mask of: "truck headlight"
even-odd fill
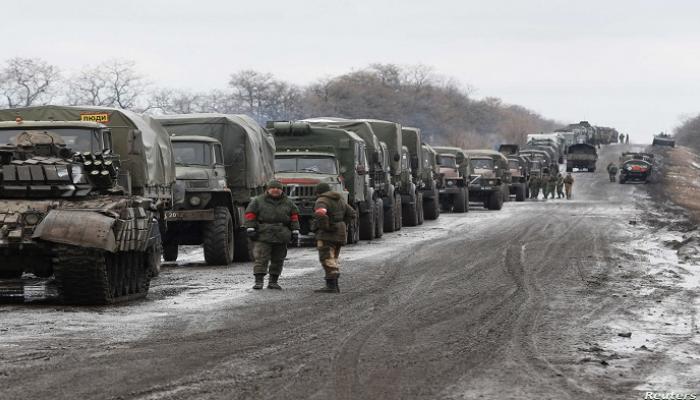
[[[195,207],[200,205],[201,203],[201,198],[197,196],[193,196],[189,198],[189,201],[190,205]]]
[[[451,180],[448,180],[446,183],[447,186],[450,187],[454,186],[455,184],[455,182]]]

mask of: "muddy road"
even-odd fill
[[[204,267],[202,253],[192,248],[176,265],[167,265],[146,300],[114,307],[84,308],[60,306],[47,301],[0,305],[0,399],[253,399],[270,398],[305,399],[580,399],[584,398],[641,399],[645,391],[700,393],[700,333],[698,325],[700,270],[698,260],[682,256],[680,250],[694,232],[681,214],[658,204],[647,194],[655,185],[609,183],[603,167],[626,146],[613,145],[603,149],[598,174],[575,173],[574,200],[510,202],[498,213],[475,207],[466,215],[444,215],[417,228],[408,228],[368,244],[343,248],[340,295],[312,293],[324,280],[313,249],[291,249],[281,282],[285,291],[252,291],[252,266]]]

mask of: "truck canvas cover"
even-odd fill
[[[93,106],[60,106],[49,105],[31,107],[0,110],[0,121],[14,121],[18,116],[27,121],[89,121],[102,123],[111,129],[113,146],[115,151],[120,157],[123,167],[130,171],[133,187],[169,186],[174,183],[176,178],[174,157],[172,151],[169,135],[161,125],[150,117],[138,114],[131,111],[113,108]]]
[[[263,187],[268,181],[274,177],[274,166],[275,144],[273,136],[249,116],[209,113],[194,114],[163,115],[155,117],[167,130],[171,135],[195,135],[211,137],[220,141],[223,147],[228,185],[234,191],[248,190]]]

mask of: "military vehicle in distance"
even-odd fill
[[[530,159],[524,156],[519,154],[519,145],[515,144],[501,144],[499,147],[499,152],[507,157],[509,168],[511,175],[511,182],[509,186],[509,194],[514,195],[517,201],[523,201],[527,198],[529,198],[529,183]]]
[[[552,133],[532,134],[527,134],[527,145],[532,147],[547,146],[552,147],[555,151],[555,157],[559,164],[564,162],[564,158],[567,146],[563,135],[557,132]]]
[[[428,220],[434,220],[438,218],[440,213],[439,190],[438,186],[440,179],[440,167],[437,162],[437,153],[433,147],[425,143],[422,143],[422,170],[423,182],[427,182],[430,186],[424,186],[422,189],[424,194],[423,199],[423,204],[424,218]],[[432,192],[436,194],[431,196],[426,192]],[[427,180],[427,175],[431,176],[431,179]]]
[[[3,254],[0,276],[7,278],[19,278],[25,271],[40,277],[53,277],[61,300],[71,304],[107,304],[146,296],[151,278],[159,273],[164,213],[170,208],[175,177],[175,169],[168,135],[158,123],[147,117],[123,110],[95,107],[38,106],[0,111],[0,154],[0,250]]]
[[[252,258],[248,239],[243,226],[245,209],[252,197],[262,193],[268,180],[273,178],[275,145],[272,136],[247,115],[235,115],[206,113],[156,116],[157,120],[171,135],[177,168],[177,188],[185,194],[180,196],[172,211],[166,214],[168,227],[164,237],[164,259],[171,262],[177,259],[179,245],[203,245],[205,260],[209,265],[227,265],[234,261],[247,261]]]
[[[571,173],[574,169],[585,170],[589,172],[595,172],[596,164],[598,157],[596,149],[594,145],[583,143],[576,144],[569,147],[569,151],[567,157],[567,162],[566,171]]]
[[[485,207],[491,210],[500,210],[505,202],[509,201],[509,186],[511,181],[508,160],[502,153],[496,151],[484,149],[478,150],[466,150],[465,153],[469,160],[471,172],[469,187],[469,197],[471,201],[482,201]]]
[[[660,133],[654,136],[652,144],[654,146],[664,146],[675,147],[675,141],[672,136],[663,132]]]
[[[619,183],[623,184],[629,181],[634,181],[647,183],[653,171],[654,155],[648,153],[626,152],[621,154],[620,161],[621,161],[619,177]]]
[[[465,154],[464,150],[456,147],[440,146],[435,146],[434,149],[437,153],[437,163],[439,166],[439,172],[440,178],[438,182],[438,187],[441,209],[447,212],[451,211],[457,213],[468,212],[469,206],[469,194],[468,190],[469,176],[469,161]]]
[[[347,236],[348,243],[355,243],[361,240],[370,240],[383,236],[383,202],[370,183],[369,169],[365,141],[353,132],[339,128],[314,125],[304,122],[278,122],[268,122],[267,126],[274,136],[277,148],[275,159],[276,177],[283,183],[285,192],[299,207],[301,232],[305,236],[309,235],[316,197],[314,191],[317,184],[323,182],[328,183],[332,190],[341,193],[350,206],[354,208],[359,216],[357,224],[349,224]]]

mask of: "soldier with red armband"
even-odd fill
[[[297,241],[299,236],[299,211],[297,207],[283,192],[283,185],[278,181],[273,179],[267,184],[265,193],[254,198],[248,206],[245,215],[245,225],[248,237],[253,241],[254,269],[255,283],[252,289],[262,289],[264,285],[264,278],[268,271],[269,264],[269,276],[268,289],[281,289],[278,280],[283,268],[283,263],[287,253],[287,246],[291,240]]]

